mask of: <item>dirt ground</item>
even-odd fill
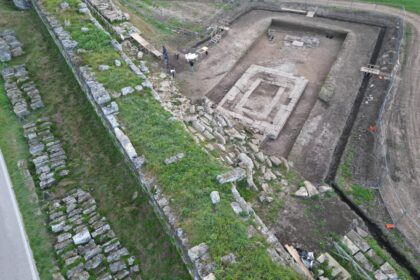
[[[357,215],[349,209],[347,205],[341,201],[334,194],[332,197],[328,197],[305,200],[300,199],[290,196],[287,197],[284,209],[280,212],[276,221],[272,228],[282,244],[286,244],[312,251],[319,252],[325,249],[324,246],[328,245],[332,240],[332,234],[343,235],[349,231],[355,219],[357,220]],[[334,209],[334,215],[331,215],[331,209]]]

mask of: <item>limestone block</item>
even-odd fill
[[[308,181],[304,181],[304,183],[305,187],[308,192],[309,197],[311,197],[315,195],[318,195],[319,193],[317,189],[312,183]]]
[[[218,191],[212,191],[210,194],[211,200],[214,205],[219,203],[220,202],[220,198],[219,193]]]
[[[88,229],[85,228],[85,229],[78,233],[73,236],[72,238],[75,245],[79,245],[88,243],[91,239],[92,238]]]
[[[354,255],[358,252],[359,252],[359,248],[346,236],[345,235],[342,239],[343,244],[349,249],[351,254]]]
[[[246,177],[246,173],[244,169],[238,167],[238,168],[233,169],[225,174],[219,175],[216,178],[219,184],[223,184],[230,183],[242,180],[243,179]]]
[[[359,248],[364,252],[368,251],[370,248],[370,247],[366,241],[356,232],[353,230],[351,230],[347,235],[350,240]]]

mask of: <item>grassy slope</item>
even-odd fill
[[[46,31],[40,29],[41,23],[33,12],[14,12],[1,0],[0,13],[0,26],[14,27],[20,40],[24,43],[28,55],[16,61],[16,63],[26,61],[27,67],[36,83],[47,106],[45,109],[58,125],[70,162],[72,174],[59,189],[64,190],[66,184],[76,183],[90,191],[98,201],[99,211],[108,217],[113,228],[123,243],[140,261],[143,279],[189,279],[188,274],[174,247],[169,240],[147,202],[146,197],[140,192],[136,180],[129,171],[121,155],[114,146],[90,105],[71,74]],[[0,144],[6,157],[14,183],[18,190],[17,195],[42,279],[48,279],[48,271],[51,267],[52,252],[42,219],[34,219],[32,207],[28,200],[28,194],[22,186],[22,178],[18,176],[18,171],[15,167],[17,159],[27,157],[27,148],[23,139],[20,125],[12,113],[6,97],[3,93],[0,98],[1,105],[0,116]],[[132,200],[135,191],[139,191],[138,199]]]

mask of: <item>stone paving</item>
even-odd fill
[[[273,68],[269,68],[256,65],[251,65],[224,97],[218,105],[217,109],[243,123],[261,131],[271,139],[276,139],[290,116],[308,84],[308,80],[302,77],[298,77],[291,74]]]
[[[39,109],[45,106],[44,105],[39,92],[34,82],[30,80],[28,72],[25,67],[25,65],[19,65],[14,67],[8,67],[3,69],[1,74],[5,82],[4,87],[5,85],[6,94],[13,106],[13,110],[18,117],[24,118],[30,114],[30,111]]]
[[[62,178],[68,175],[69,171],[66,163],[67,157],[60,141],[54,135],[52,132],[52,124],[48,118],[41,118],[34,122],[29,122],[23,125],[24,135],[28,142],[29,149],[39,182],[38,184],[41,189],[44,190],[54,185]]]
[[[131,279],[131,276],[139,272],[139,266],[137,261],[134,257],[130,255],[127,249],[123,247],[108,223],[106,218],[100,215],[97,211],[96,201],[89,193],[77,188],[68,192],[60,199],[52,200],[49,204],[49,223],[51,230],[56,235],[56,240],[54,248],[60,261],[62,271],[66,271],[65,275],[67,279],[99,279],[103,280],[108,279]]]

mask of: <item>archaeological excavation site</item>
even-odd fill
[[[0,0],[0,182],[12,195],[0,199],[0,229],[7,236],[0,243],[0,279],[68,279],[73,280],[138,279],[183,280],[248,279],[391,280],[420,279],[420,107],[419,50],[420,4],[410,0],[301,0],[218,0],[214,1],[148,0]]]

